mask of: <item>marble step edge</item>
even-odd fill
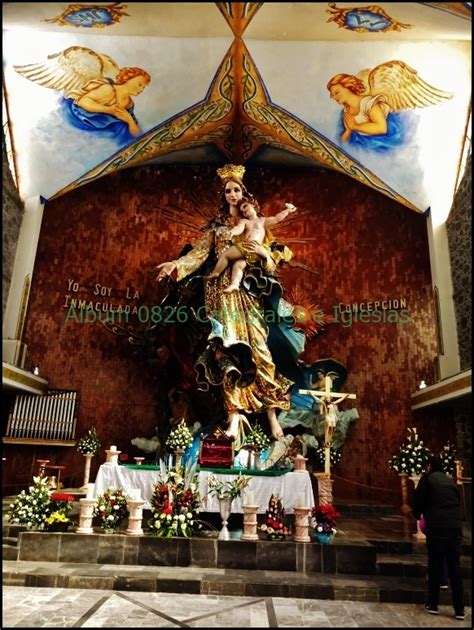
[[[241,575],[214,574],[206,572],[201,575],[181,572],[176,575],[170,572],[161,575],[155,571],[142,574],[124,574],[99,575],[85,572],[77,573],[62,573],[58,568],[56,573],[38,570],[28,571],[11,571],[4,569],[3,582],[4,586],[14,586],[93,589],[105,590],[182,593],[216,595],[290,597],[302,598],[424,604],[426,596],[426,582],[410,580],[409,585],[406,579],[390,578],[363,580],[357,576],[325,578],[319,575],[315,577],[298,577],[282,581],[280,577],[276,578],[254,575],[249,571]],[[448,592],[441,592],[440,605],[450,605],[450,596]],[[465,584],[465,596],[466,606],[471,604],[470,587],[466,590]]]

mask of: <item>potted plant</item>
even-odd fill
[[[260,470],[260,453],[270,445],[270,440],[257,422],[245,436],[245,441],[244,446],[249,452],[249,465],[250,463],[250,455],[253,451],[255,458],[255,468]]]
[[[423,443],[419,436],[415,427],[412,427],[407,429],[408,435],[407,442],[402,445],[397,453],[392,456],[388,463],[390,468],[399,473],[406,473],[412,478],[416,478],[420,476],[426,468],[431,452]]]
[[[6,515],[6,519],[13,524],[25,525],[27,529],[45,530],[47,524],[47,520],[52,511],[51,501],[50,496],[54,489],[53,482],[47,477],[38,476],[33,478],[33,485],[29,486],[28,491],[23,490],[19,493],[14,502],[10,504],[9,509]]]
[[[61,493],[53,493],[50,498],[50,508],[51,512],[46,521],[46,529],[49,531],[63,532],[67,530],[72,521],[68,518],[73,506],[74,496],[69,494]]]
[[[311,518],[315,536],[320,543],[326,544],[330,542],[337,531],[335,527],[336,523],[336,519],[341,515],[333,506],[334,505],[326,504],[324,505],[316,505],[311,511]]]
[[[101,444],[99,440],[94,425],[89,430],[87,434],[80,439],[77,445],[77,449],[81,454],[86,455],[94,455],[97,451],[100,448]]]
[[[220,515],[223,521],[222,527],[218,537],[221,540],[229,540],[230,536],[227,527],[228,519],[231,513],[231,506],[233,499],[241,495],[242,491],[249,485],[251,478],[240,474],[232,481],[222,482],[213,474],[208,475],[208,482],[209,494],[216,497],[219,502],[219,507]]]
[[[127,517],[129,513],[127,503],[129,499],[122,489],[108,488],[103,494],[98,496],[94,507],[93,516],[98,517],[100,526],[107,533],[117,533],[120,523],[123,518]]]
[[[185,423],[183,418],[176,428],[171,431],[166,441],[165,445],[170,451],[174,451],[176,454],[176,466],[181,466],[181,461],[184,450],[193,444],[193,436]]]
[[[443,472],[453,477],[457,476],[456,475],[457,465],[456,463],[457,459],[457,453],[455,448],[453,444],[448,441],[443,447],[439,453],[439,456],[442,462]]]
[[[181,467],[167,469],[165,465],[161,460],[159,480],[155,487],[151,503],[152,518],[148,522],[149,529],[154,536],[167,537],[179,536],[190,537],[201,527],[198,517],[200,509],[200,500],[196,470],[196,465],[188,464],[183,472]]]

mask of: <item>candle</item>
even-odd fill
[[[117,449],[116,445],[112,445],[109,450],[114,451],[118,450]]]
[[[246,505],[252,506],[255,505],[255,495],[254,491],[247,491],[246,496]]]
[[[88,483],[87,486],[87,490],[86,499],[93,499],[94,497],[95,484],[93,483]]]
[[[139,501],[141,500],[141,489],[139,488],[135,488],[131,490],[130,495],[132,500]]]
[[[300,492],[298,496],[297,508],[298,507],[306,507],[306,501],[305,494],[304,492]]]

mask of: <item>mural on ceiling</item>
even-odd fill
[[[89,28],[103,28],[119,22],[122,16],[130,16],[126,12],[127,6],[120,3],[114,3],[107,5],[90,5],[74,4],[70,5],[58,16],[54,18],[43,20],[49,23],[55,23],[61,26],[69,26]]]
[[[398,22],[391,17],[380,7],[376,5],[372,5],[358,8],[352,7],[344,9],[338,8],[336,4],[330,3],[326,12],[332,16],[326,22],[335,22],[341,28],[356,32],[365,32],[376,33],[394,31],[401,31],[402,29],[413,28],[413,25]]]
[[[384,152],[407,143],[407,135],[411,133],[416,123],[404,110],[426,107],[440,103],[447,99],[451,99],[452,95],[430,85],[419,76],[416,70],[399,60],[394,60],[379,65],[371,70],[363,70],[356,75],[346,74],[335,74],[326,85],[332,99],[343,107],[338,128],[339,137],[343,143],[378,152]]]
[[[248,162],[253,166],[264,165],[269,154],[271,163],[320,165],[337,170],[420,212],[428,209],[435,170],[444,175],[459,158],[470,98],[469,41],[408,41],[407,29],[418,22],[411,17],[430,10],[421,3],[410,3],[405,23],[397,22],[376,5],[342,10],[336,4],[308,3],[296,3],[202,3],[206,10],[218,15],[217,36],[202,37],[202,30],[193,38],[194,14],[185,13],[186,35],[179,35],[181,21],[165,36],[106,37],[112,29],[82,28],[66,34],[57,22],[51,32],[7,29],[4,34],[4,78],[22,198],[40,194],[48,200],[114,171],[152,161],[156,163],[200,163]],[[341,86],[326,86],[342,73],[364,83],[364,90],[354,94],[344,86],[348,99],[329,100]],[[382,134],[360,129],[357,112],[364,101],[369,125],[388,124]],[[356,28],[370,28],[364,42],[356,32],[355,19],[363,11],[374,13],[368,22]],[[338,41],[318,41],[312,25],[334,32]],[[328,6],[345,21],[339,30],[327,20]],[[119,26],[135,31],[133,8],[144,4],[128,4],[130,17]],[[404,117],[404,134],[394,138],[390,124]],[[116,60],[135,71],[135,77],[120,77]],[[361,147],[359,140],[378,141],[379,149]],[[444,21],[451,18],[443,11],[429,11]],[[116,125],[122,128],[118,138],[107,135]],[[188,3],[172,3],[175,11],[184,11]],[[380,150],[389,138],[395,150]],[[150,25],[155,17],[150,3]],[[82,10],[87,5],[68,5]],[[32,64],[33,58],[48,61]],[[293,35],[301,27],[301,38]]]
[[[60,106],[65,119],[76,128],[88,133],[92,132],[99,136],[113,139],[120,147],[131,141],[142,133],[134,111],[134,102],[131,96],[138,96],[151,81],[150,75],[143,69],[136,67],[119,67],[111,57],[80,46],[74,46],[55,54],[48,55],[47,61],[23,66],[14,66],[15,71],[30,80],[44,87],[61,91],[63,95]]]
[[[335,145],[297,119],[269,101],[263,82],[242,41],[236,41],[223,62],[210,88],[205,102],[174,118],[149,132],[144,137],[96,167],[56,194],[53,198],[119,169],[135,165],[167,153],[172,146],[175,150],[192,148],[213,143],[226,159],[238,163],[245,163],[255,155],[263,144],[315,159],[319,163],[338,170],[413,209],[417,209],[409,200],[402,197],[374,174],[355,162]],[[239,85],[238,76],[244,88],[242,107],[238,109],[236,94]],[[235,123],[236,119],[240,121],[239,127]]]

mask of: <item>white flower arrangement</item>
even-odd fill
[[[266,449],[270,444],[270,440],[257,422],[254,427],[246,434],[245,439],[245,448],[255,451],[260,452]]]
[[[201,528],[201,522],[198,518],[200,509],[200,496],[198,486],[198,476],[196,472],[197,463],[191,464],[189,461],[185,468],[167,468],[164,462],[160,459],[160,471],[158,482],[155,486],[151,504],[152,517],[147,524],[152,534],[159,537],[167,537],[180,536],[189,537],[195,534],[196,530]]]
[[[49,477],[33,477],[34,484],[28,488],[28,492],[22,490],[10,506],[5,518],[12,524],[24,525],[29,529],[35,528],[41,530],[45,529],[48,517],[50,516],[53,506],[50,499],[52,493],[54,489],[54,484]]]
[[[325,464],[326,450],[324,446],[320,446],[315,449],[315,459],[317,464],[323,465]],[[335,465],[341,461],[341,454],[340,450],[330,447],[330,464]]]
[[[211,473],[208,477],[208,484],[209,494],[216,497],[218,499],[229,498],[229,497],[233,499],[241,495],[242,491],[249,485],[251,478],[240,473],[233,481],[222,482]]]
[[[97,436],[96,431],[94,426],[92,426],[86,435],[80,439],[77,446],[77,450],[82,454],[90,454],[94,455],[97,451],[100,448],[101,444]]]
[[[128,516],[129,513],[127,505],[129,498],[122,489],[114,488],[107,488],[103,494],[97,497],[93,512],[93,517],[98,517],[100,526],[103,530],[110,530],[117,531],[120,524],[121,520]]]
[[[452,476],[456,476],[456,460],[458,459],[456,450],[453,444],[448,441],[443,447],[440,452],[439,456],[442,462],[443,468],[443,472]]]
[[[428,448],[423,443],[419,436],[415,427],[407,428],[408,436],[407,443],[402,445],[397,453],[392,456],[388,463],[389,467],[399,473],[406,473],[409,475],[420,475],[425,471],[429,458],[432,454]]]
[[[184,422],[183,419],[178,426],[170,432],[165,444],[167,448],[171,450],[175,450],[179,448],[185,449],[192,445],[193,441],[192,435],[190,431]]]

